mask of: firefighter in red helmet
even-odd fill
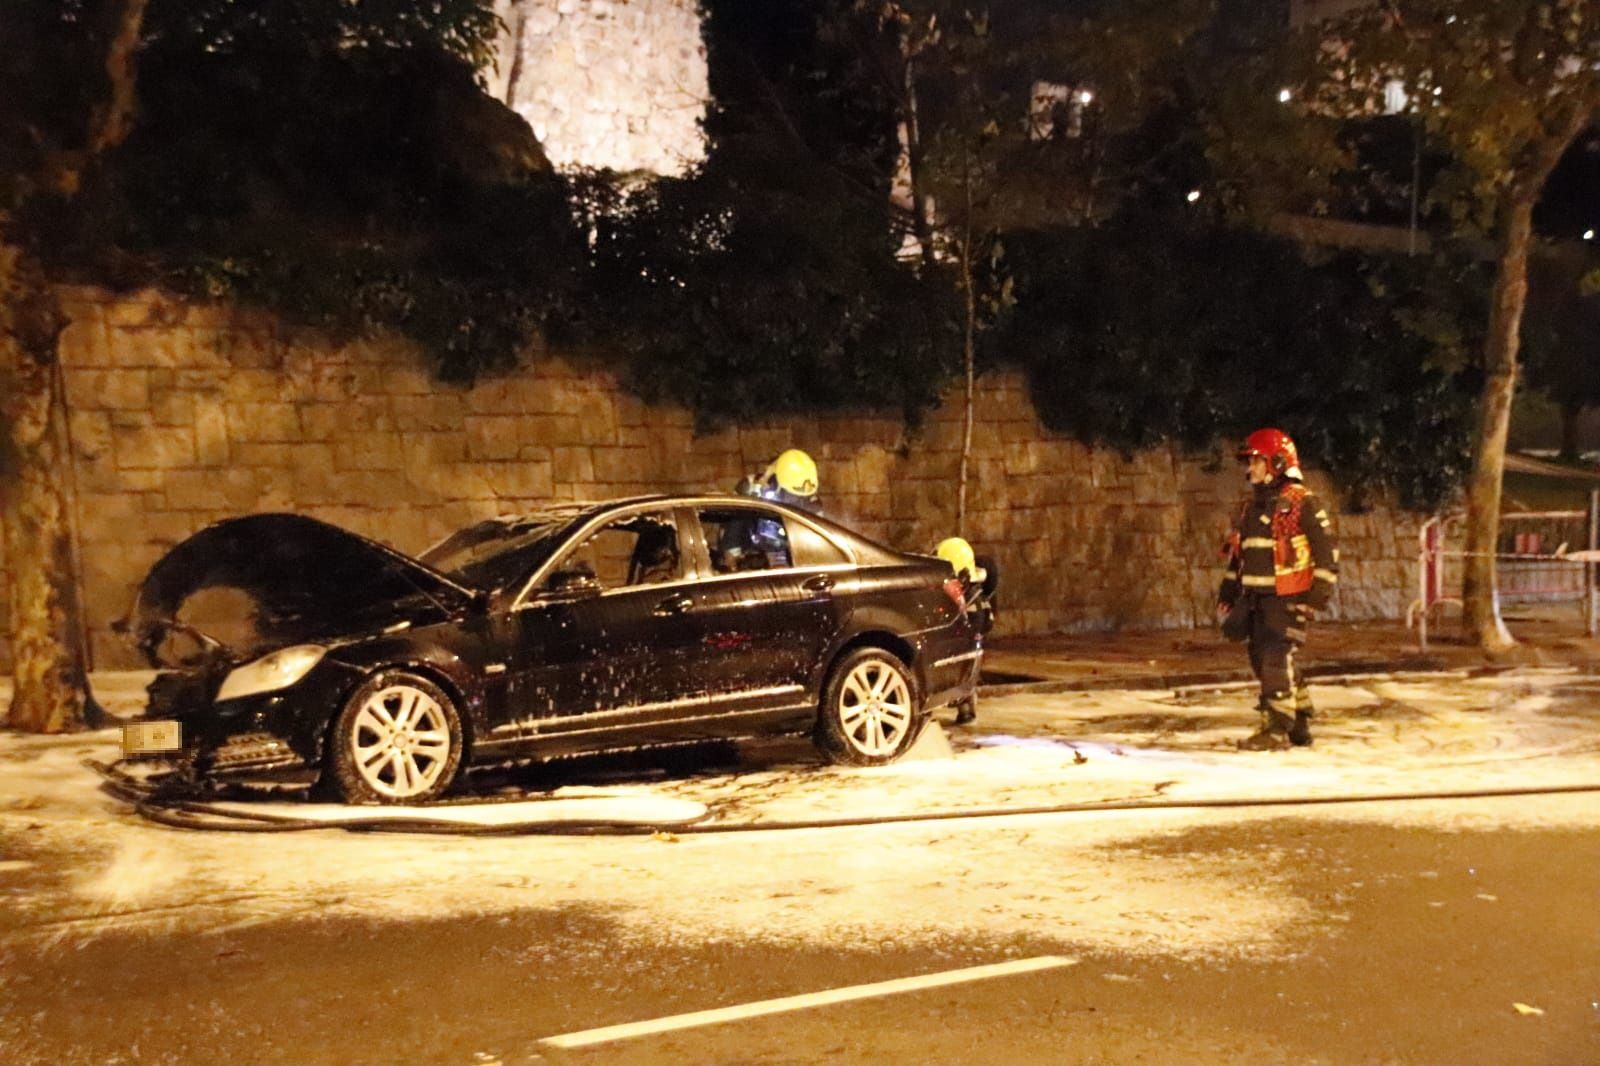
[[[1237,453],[1251,490],[1239,509],[1236,525],[1226,545],[1227,565],[1218,598],[1223,632],[1231,640],[1247,642],[1252,669],[1260,684],[1261,728],[1238,746],[1246,750],[1278,750],[1311,744],[1309,721],[1314,711],[1309,692],[1294,656],[1305,641],[1309,622],[1331,599],[1338,577],[1338,554],[1327,509],[1303,484],[1295,443],[1283,431],[1267,428],[1250,433]]]

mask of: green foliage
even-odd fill
[[[584,249],[568,208],[566,187],[549,172],[525,124],[478,91],[467,66],[435,51],[388,51],[292,61],[287,57],[152,69],[147,76],[146,119],[129,143],[109,195],[121,199],[119,247],[166,266],[165,282],[210,296],[263,304],[336,334],[391,330],[414,340],[433,357],[442,378],[460,380],[510,365],[539,329],[567,314]],[[257,80],[270,66],[284,72],[270,93]]]
[[[1014,235],[1008,245],[1018,281],[1018,307],[1010,328],[995,341],[1000,352],[1028,367],[1036,404],[1047,424],[1086,442],[1129,450],[1170,442],[1197,453],[1263,425],[1278,425],[1295,437],[1308,463],[1328,469],[1358,499],[1377,491],[1393,489],[1406,507],[1433,507],[1454,492],[1467,461],[1475,374],[1446,371],[1476,339],[1448,330],[1422,330],[1409,315],[1453,305],[1452,324],[1471,320],[1483,297],[1485,279],[1473,267],[1443,277],[1437,262],[1368,259],[1348,254],[1309,263],[1295,246],[1260,236],[1147,215],[1100,229]]]
[[[1297,111],[1336,117],[1378,113],[1387,87],[1394,81],[1407,93],[1407,108],[1452,160],[1434,189],[1436,197],[1449,206],[1458,226],[1492,229],[1504,199],[1530,202],[1537,197],[1554,165],[1579,131],[1600,116],[1600,6],[1589,0],[1395,0],[1381,5],[1361,5],[1319,25],[1301,44],[1299,54],[1316,59],[1316,67],[1297,87]]]
[[[1524,353],[1529,382],[1559,405],[1574,411],[1600,404],[1600,293],[1586,281],[1600,269],[1592,266],[1595,257],[1580,246],[1566,249],[1566,254],[1540,256],[1531,262],[1528,307],[1523,322]]]
[[[0,212],[12,210],[40,191],[40,179],[52,156],[74,145],[83,137],[91,109],[103,87],[103,79],[78,72],[99,70],[103,60],[88,4],[82,0],[5,0],[0,14],[0,130]]]
[[[893,158],[893,129],[869,84],[848,93],[850,55],[818,34],[814,5],[773,2],[756,11],[736,0],[708,5],[707,46],[715,105],[705,121],[713,151],[696,173],[624,192],[590,185],[595,238],[590,281],[595,306],[587,331],[596,343],[624,351],[630,383],[647,396],[686,403],[705,426],[784,412],[870,407],[897,409],[912,418],[935,402],[955,366],[954,300],[943,271],[919,273],[895,257],[901,236],[890,214],[887,177]]]
[[[171,260],[162,281],[170,288],[270,308],[294,323],[312,326],[337,339],[380,334],[400,335],[414,341],[430,360],[440,380],[468,382],[485,373],[511,370],[529,344],[542,334],[556,332],[576,308],[575,278],[561,258],[576,259],[582,251],[569,223],[565,185],[549,178],[457,201],[451,222],[412,242],[396,236],[331,242],[322,233],[289,227],[217,233],[213,245],[191,247],[182,260]]]
[[[441,50],[480,70],[489,64],[500,25],[491,0],[361,0],[256,0],[247,4],[233,0],[152,0],[146,22],[151,49],[190,55],[240,55],[246,52],[292,54],[314,57],[386,50]]]
[[[484,57],[494,25],[485,2],[347,4],[340,0],[285,0],[244,6],[224,0],[152,0],[135,133],[70,203],[34,195],[24,218],[35,247],[60,275],[127,285],[149,283],[266,306],[340,337],[387,330],[417,340],[447,380],[509,369],[534,337],[607,354],[641,395],[688,404],[705,426],[788,412],[874,407],[916,416],[936,401],[961,368],[964,310],[957,262],[898,258],[908,221],[888,197],[905,97],[903,33],[880,20],[883,4],[708,0],[707,40],[715,105],[705,121],[712,155],[694,174],[640,185],[611,175],[553,176],[523,122],[478,91],[473,66]],[[1264,422],[1284,425],[1309,455],[1359,490],[1395,487],[1407,502],[1430,503],[1455,486],[1464,460],[1467,394],[1482,280],[1470,272],[1341,257],[1310,264],[1291,248],[1168,213],[1222,165],[1214,153],[1218,57],[1239,34],[1199,35],[1206,0],[1008,4],[1005,20],[952,4],[889,4],[917,19],[918,117],[926,123],[925,190],[938,194],[948,250],[963,231],[981,323],[994,326],[982,358],[1026,366],[1047,423],[1086,441],[1128,449],[1171,440],[1198,451]],[[84,18],[75,6],[22,0],[36,18],[6,27],[7,40],[68,64],[33,64],[30,121],[50,115],[65,144],[93,98],[57,72],[87,69]],[[1027,101],[1034,78],[1093,86],[1095,101],[1072,136],[1030,137]],[[0,150],[35,151],[16,124],[0,127]],[[1276,109],[1253,128],[1264,143],[1285,134]],[[1113,8],[1130,21],[1092,21]]]
[[[628,355],[631,382],[644,396],[686,403],[706,426],[776,413],[867,407],[898,409],[911,416],[935,402],[952,369],[951,301],[892,256],[878,211],[862,211],[849,199],[807,194],[804,171],[795,172],[795,188],[751,188],[724,171],[720,160],[689,179],[663,181],[633,195],[619,213],[599,220],[594,295],[606,317],[604,333]]]
[[[525,122],[482,92],[470,61],[483,57],[495,24],[490,7],[478,2],[358,5],[312,0],[254,5],[155,1],[140,62],[140,118],[131,136],[70,200],[35,195],[22,217],[32,244],[57,273],[118,285],[154,283],[198,295],[264,306],[340,337],[387,330],[415,340],[431,356],[442,379],[461,380],[512,365],[533,337],[577,313],[573,289],[585,255],[563,182],[555,177]]]

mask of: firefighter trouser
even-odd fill
[[[1306,627],[1292,612],[1293,601],[1273,595],[1256,595],[1251,605],[1248,651],[1252,670],[1260,684],[1261,707],[1291,716],[1297,711],[1311,713],[1312,707],[1309,690],[1295,660],[1295,654],[1306,639]]]

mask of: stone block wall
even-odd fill
[[[416,553],[468,521],[557,499],[599,498],[660,491],[724,489],[786,447],[803,447],[818,460],[827,513],[896,547],[927,551],[954,531],[963,407],[958,392],[909,435],[898,420],[864,411],[762,423],[697,437],[689,411],[648,405],[622,391],[609,376],[554,359],[468,389],[434,384],[404,345],[366,340],[338,347],[286,331],[267,317],[146,294],[113,297],[94,289],[65,293],[71,323],[63,337],[85,599],[96,668],[136,665],[109,625],[126,612],[140,576],[172,545],[213,521],[246,512],[284,510],[310,514]],[[1242,487],[1231,461],[1214,470],[1165,448],[1127,456],[1056,437],[1040,426],[1020,376],[1001,373],[979,380],[967,534],[980,551],[996,555],[1003,573],[1002,634],[1210,625],[1221,539]],[[1417,520],[1408,514],[1382,511],[1337,515],[1346,575],[1335,611],[1345,618],[1396,617],[1408,602]],[[1312,472],[1313,488],[1337,496]]]
[[[494,86],[506,102],[527,120],[556,167],[588,167],[678,175],[704,158],[705,140],[699,124],[710,96],[698,0],[500,0],[496,8],[509,29],[497,67],[506,84]]]

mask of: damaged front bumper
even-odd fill
[[[148,733],[153,728],[182,727],[180,722],[162,720],[125,723],[121,764],[139,768],[144,775],[165,775],[197,785],[207,781],[243,778],[270,778],[274,780],[309,780],[316,772],[285,738],[266,732],[253,732],[223,737],[213,743],[189,742],[177,749],[164,748],[153,750],[148,746]]]
[[[218,778],[303,776],[313,773],[318,760],[318,733],[300,710],[299,701],[282,692],[216,703],[214,696],[218,677],[195,672],[171,672],[158,675],[149,688],[149,709],[146,716],[123,725],[122,757],[129,762],[165,764],[182,777],[195,781]]]

